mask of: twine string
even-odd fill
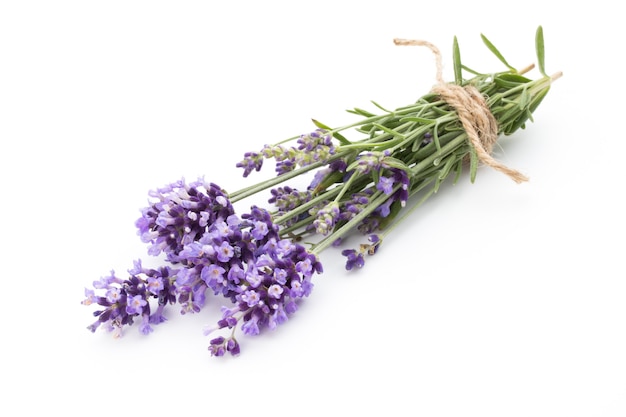
[[[432,92],[436,94],[455,110],[471,144],[474,148],[480,162],[508,176],[518,184],[529,180],[521,173],[495,160],[491,155],[494,146],[498,139],[498,126],[497,121],[491,112],[484,98],[477,88],[471,85],[462,86],[444,82],[442,74],[442,61],[441,54],[438,48],[430,42],[419,40],[394,39],[394,44],[402,46],[425,46],[431,50],[435,56],[436,62],[436,74],[437,84],[432,88]]]

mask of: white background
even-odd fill
[[[549,2],[408,1],[224,2],[118,1],[5,1],[0,4],[0,151],[2,268],[0,414],[16,416],[56,413],[63,415],[271,415],[508,416],[626,416],[626,274],[624,266],[624,145],[623,24],[614,2],[597,1],[590,5],[549,6]],[[435,83],[433,55],[426,49],[393,46],[393,38],[426,39],[439,46],[444,56],[444,77],[452,80],[451,45],[456,34],[464,63],[485,73],[504,69],[482,44],[480,34],[486,34],[515,67],[534,63],[534,35],[538,24],[545,28],[547,72],[564,71],[526,129],[502,140],[495,158],[531,177],[529,183],[517,185],[503,175],[481,167],[475,185],[465,177],[455,187],[446,187],[392,234],[363,270],[347,273],[336,249],[322,253],[325,273],[315,277],[316,289],[287,324],[255,338],[241,336],[242,354],[236,358],[210,358],[202,327],[215,321],[222,301],[214,298],[198,316],[180,316],[176,307],[169,309],[169,321],[144,338],[134,326],[118,341],[105,332],[88,333],[92,308],[80,305],[84,288],[112,269],[122,273],[147,254],[133,226],[149,190],[181,178],[205,177],[232,191],[264,176],[244,178],[235,166],[245,151],[311,130],[311,117],[335,126],[356,120],[343,110],[356,106],[373,110],[370,99],[392,108],[412,103]]]

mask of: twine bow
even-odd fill
[[[438,95],[456,111],[470,142],[474,148],[480,161],[485,165],[505,174],[517,183],[528,181],[527,177],[521,173],[495,160],[491,155],[494,146],[498,138],[498,126],[497,121],[491,112],[484,98],[477,88],[470,85],[462,86],[444,82],[442,75],[442,61],[441,54],[438,48],[430,42],[419,40],[394,39],[395,45],[408,46],[426,46],[432,51],[436,58],[437,84],[432,88],[432,92]]]

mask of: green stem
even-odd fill
[[[441,147],[441,150],[430,155],[426,157],[419,162],[413,167],[411,169],[413,173],[413,176],[417,176],[420,172],[424,170],[430,166],[434,163],[436,159],[444,157],[455,151],[458,147],[463,145],[467,143],[467,134],[464,132],[457,136],[457,137]]]
[[[279,225],[284,223],[290,219],[297,217],[303,213],[304,213],[318,204],[326,200],[331,198],[334,194],[338,193],[344,186],[344,184],[341,184],[313,198],[307,202],[297,207],[285,214],[275,219],[274,223]]]
[[[385,202],[390,196],[378,191],[370,197],[370,201],[364,209],[338,229],[334,231],[319,242],[311,247],[311,252],[319,255],[322,251],[331,246],[336,240],[341,238],[354,229],[363,220]]]
[[[426,194],[416,203],[411,205],[409,209],[404,210],[404,214],[396,219],[386,228],[382,232],[378,234],[381,240],[382,240],[399,224],[419,207],[433,195],[437,192],[434,186],[426,192]],[[435,179],[431,177],[417,188],[414,192],[411,193],[411,196],[424,189],[426,186],[431,184]]]
[[[229,195],[232,203],[235,203],[266,189],[279,184],[325,165],[350,153],[348,152],[334,154],[334,156],[325,161],[321,161],[302,167],[295,169],[294,170],[277,176],[273,178],[243,189],[237,191]]]

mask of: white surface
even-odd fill
[[[614,2],[596,1],[593,7],[568,5],[567,10],[541,2],[447,2],[387,1],[287,3],[241,1],[214,5],[207,2],[117,1],[12,2],[0,4],[0,112],[3,264],[2,339],[0,414],[20,416],[43,410],[71,415],[168,415],[189,414],[311,415],[472,416],[626,416],[626,319],[624,253],[623,85],[620,55],[625,31]],[[88,333],[92,308],[82,306],[83,288],[112,269],[122,272],[147,255],[133,224],[151,189],[180,178],[203,175],[232,191],[248,183],[234,165],[247,150],[310,130],[310,117],[335,126],[355,120],[343,110],[354,106],[370,108],[369,99],[393,108],[413,102],[434,84],[434,63],[429,50],[393,46],[394,37],[426,39],[442,48],[446,78],[451,80],[451,39],[457,35],[465,64],[485,72],[503,69],[481,44],[480,33],[487,35],[516,67],[534,62],[534,36],[537,25],[545,27],[547,71],[564,73],[535,114],[535,123],[502,142],[497,158],[530,176],[531,182],[518,186],[501,174],[482,168],[474,185],[466,179],[436,195],[387,240],[362,271],[346,273],[337,250],[323,253],[325,273],[316,277],[314,292],[287,324],[255,338],[243,337],[240,358],[210,358],[201,327],[215,321],[221,300],[213,300],[201,315],[180,317],[175,307],[168,310],[170,320],[146,338],[130,327],[123,339],[113,341],[106,332]]]

